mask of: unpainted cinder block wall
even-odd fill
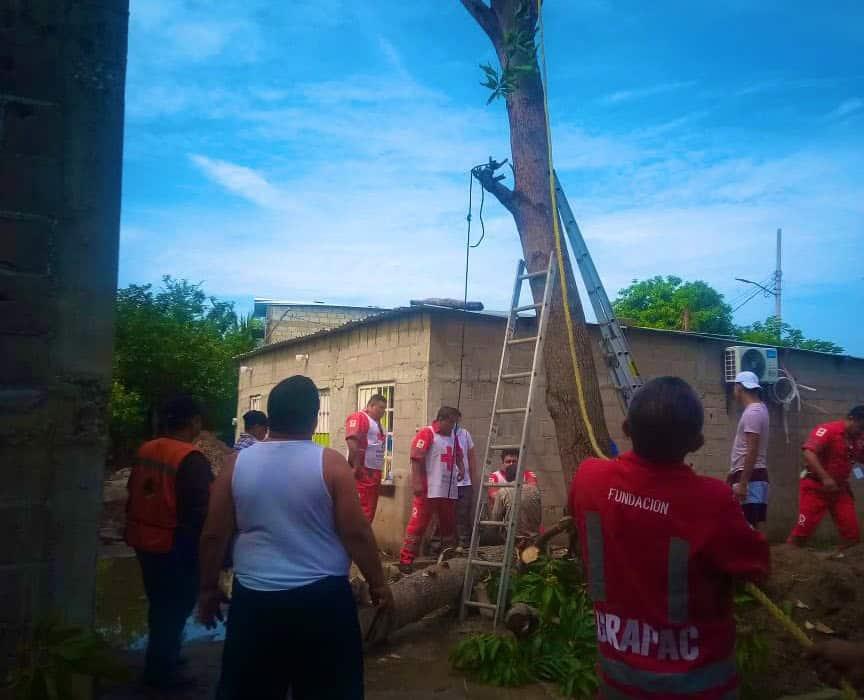
[[[92,621],[99,517],[106,442],[106,406],[110,382],[119,226],[128,1],[124,0],[0,0],[0,356],[0,468],[4,484],[0,507],[0,676],[16,641],[32,621],[61,612],[70,623],[87,624]]]
[[[409,447],[415,432],[427,422],[426,407],[430,319],[428,313],[404,317],[390,319],[308,340],[300,339],[293,343],[242,359],[239,379],[238,424],[249,407],[249,397],[260,393],[262,409],[266,410],[267,398],[272,387],[283,379],[296,374],[303,374],[314,380],[320,391],[328,391],[330,398],[330,445],[337,450],[345,451],[344,430],[346,417],[357,410],[358,386],[373,383],[394,383],[394,486],[383,486],[374,525],[379,547],[395,554],[401,544],[411,504]],[[309,356],[298,360],[296,355]]]
[[[780,350],[780,363],[803,384],[817,389],[813,392],[802,390],[801,410],[794,404],[785,414],[788,432],[784,429],[784,411],[780,405],[769,401],[772,423],[769,457],[772,491],[767,534],[775,541],[783,540],[793,525],[797,514],[798,475],[801,468],[800,446],[815,424],[843,417],[851,406],[864,403],[864,359],[792,350]],[[674,374],[687,380],[699,394],[705,407],[705,447],[689,458],[699,473],[725,479],[731,446],[740,413],[723,376],[723,351],[731,342],[685,334],[634,328],[627,330],[634,358],[645,378]],[[472,431],[481,460],[485,447],[506,320],[471,316],[465,326],[465,349],[461,401],[465,427]],[[537,388],[526,467],[537,471],[544,498],[544,519],[552,523],[560,516],[566,503],[565,481],[561,471],[553,423],[545,407],[545,378],[541,372]],[[462,320],[454,316],[434,316],[430,346],[429,411],[441,404],[457,403]],[[622,432],[623,413],[599,353],[599,332],[597,326],[589,326],[607,424],[621,452],[631,447]],[[864,482],[853,483],[860,514],[864,515]],[[511,394],[504,402],[507,406],[523,403],[525,392]],[[506,435],[519,435],[519,426],[512,421],[503,427]],[[528,359],[523,348],[513,362],[527,369]],[[830,524],[824,524],[816,538],[831,536]]]
[[[289,306],[276,304],[268,306],[266,324],[266,336],[268,344],[296,338],[321,331],[335,328],[351,321],[362,319],[380,312],[380,310],[341,306],[313,305],[293,305]]]

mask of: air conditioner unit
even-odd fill
[[[736,374],[743,371],[750,371],[756,374],[761,384],[775,384],[778,380],[778,353],[776,348],[744,346],[732,346],[725,349],[725,381],[729,383],[734,382]]]

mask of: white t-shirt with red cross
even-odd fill
[[[379,422],[362,410],[350,415],[346,421],[346,439],[353,438],[357,440],[359,448],[364,451],[364,466],[369,469],[379,470],[383,469],[386,437]]]
[[[410,455],[412,460],[423,460],[427,487],[427,498],[441,498],[458,499],[458,471],[455,450],[461,448],[454,441],[453,435],[443,435],[439,433],[437,422],[432,425],[422,428],[416,435],[412,442]]]

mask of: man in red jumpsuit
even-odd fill
[[[733,615],[733,580],[763,578],[769,571],[769,548],[763,536],[748,525],[728,485],[716,479],[698,475],[682,460],[703,445],[703,408],[693,389],[680,378],[664,377],[647,382],[632,399],[623,431],[632,440],[633,450],[611,460],[589,459],[581,463],[570,492],[570,507],[577,524],[589,591],[594,603],[597,628],[601,698],[716,699],[733,697],[739,683],[735,663],[735,621]]]
[[[854,462],[864,459],[864,405],[852,408],[845,419],[820,425],[815,428],[803,446],[803,455],[806,466],[799,484],[799,514],[797,522],[789,537],[789,543],[800,546],[806,541],[824,517],[826,510],[830,512],[841,538],[840,549],[855,545],[860,539],[860,530],[853,497],[849,482]]]
[[[418,431],[411,445],[412,487],[414,496],[411,517],[407,526],[404,541],[400,553],[400,570],[404,573],[411,573],[413,562],[419,552],[422,538],[433,516],[437,513],[439,533],[444,547],[454,540],[456,503],[458,499],[458,484],[464,474],[462,464],[464,460],[458,444],[454,442],[453,432],[459,417],[458,409],[445,406],[439,409],[436,420],[432,424]]]
[[[386,411],[387,401],[385,397],[376,393],[369,400],[365,409],[350,415],[346,421],[346,440],[348,447],[348,461],[353,469],[361,507],[368,521],[372,523],[376,511],[382,476],[386,442],[386,435],[380,423]]]

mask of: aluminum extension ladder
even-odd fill
[[[629,344],[616,319],[609,299],[556,173],[555,182],[558,211],[583,280],[601,332],[601,349],[604,355],[612,383],[616,390],[625,415],[634,392],[644,383],[631,356]]]
[[[493,627],[497,627],[506,605],[516,537],[523,480],[523,464],[526,454],[529,422],[548,320],[551,297],[557,271],[553,252],[545,270],[528,273],[525,261],[519,260],[502,352],[482,470],[464,581],[460,616],[464,619],[468,607],[489,609],[494,611]],[[508,484],[489,484],[492,455],[505,449],[520,449],[515,481]],[[503,527],[506,534],[503,559],[498,562],[477,557],[481,527]],[[514,498],[504,521],[484,520],[483,515],[486,510],[487,492],[490,488],[515,488]],[[475,575],[481,569],[501,571],[496,603],[472,600]],[[501,407],[502,389],[513,381],[528,379],[526,400],[523,406]],[[530,371],[510,371],[511,347],[533,343],[533,354]],[[498,428],[498,417],[510,414],[523,416],[520,437],[516,440],[500,435]],[[542,304],[531,303],[520,305],[524,281],[545,279]],[[519,313],[534,311],[537,320],[536,335],[528,337],[516,337],[517,325]]]

